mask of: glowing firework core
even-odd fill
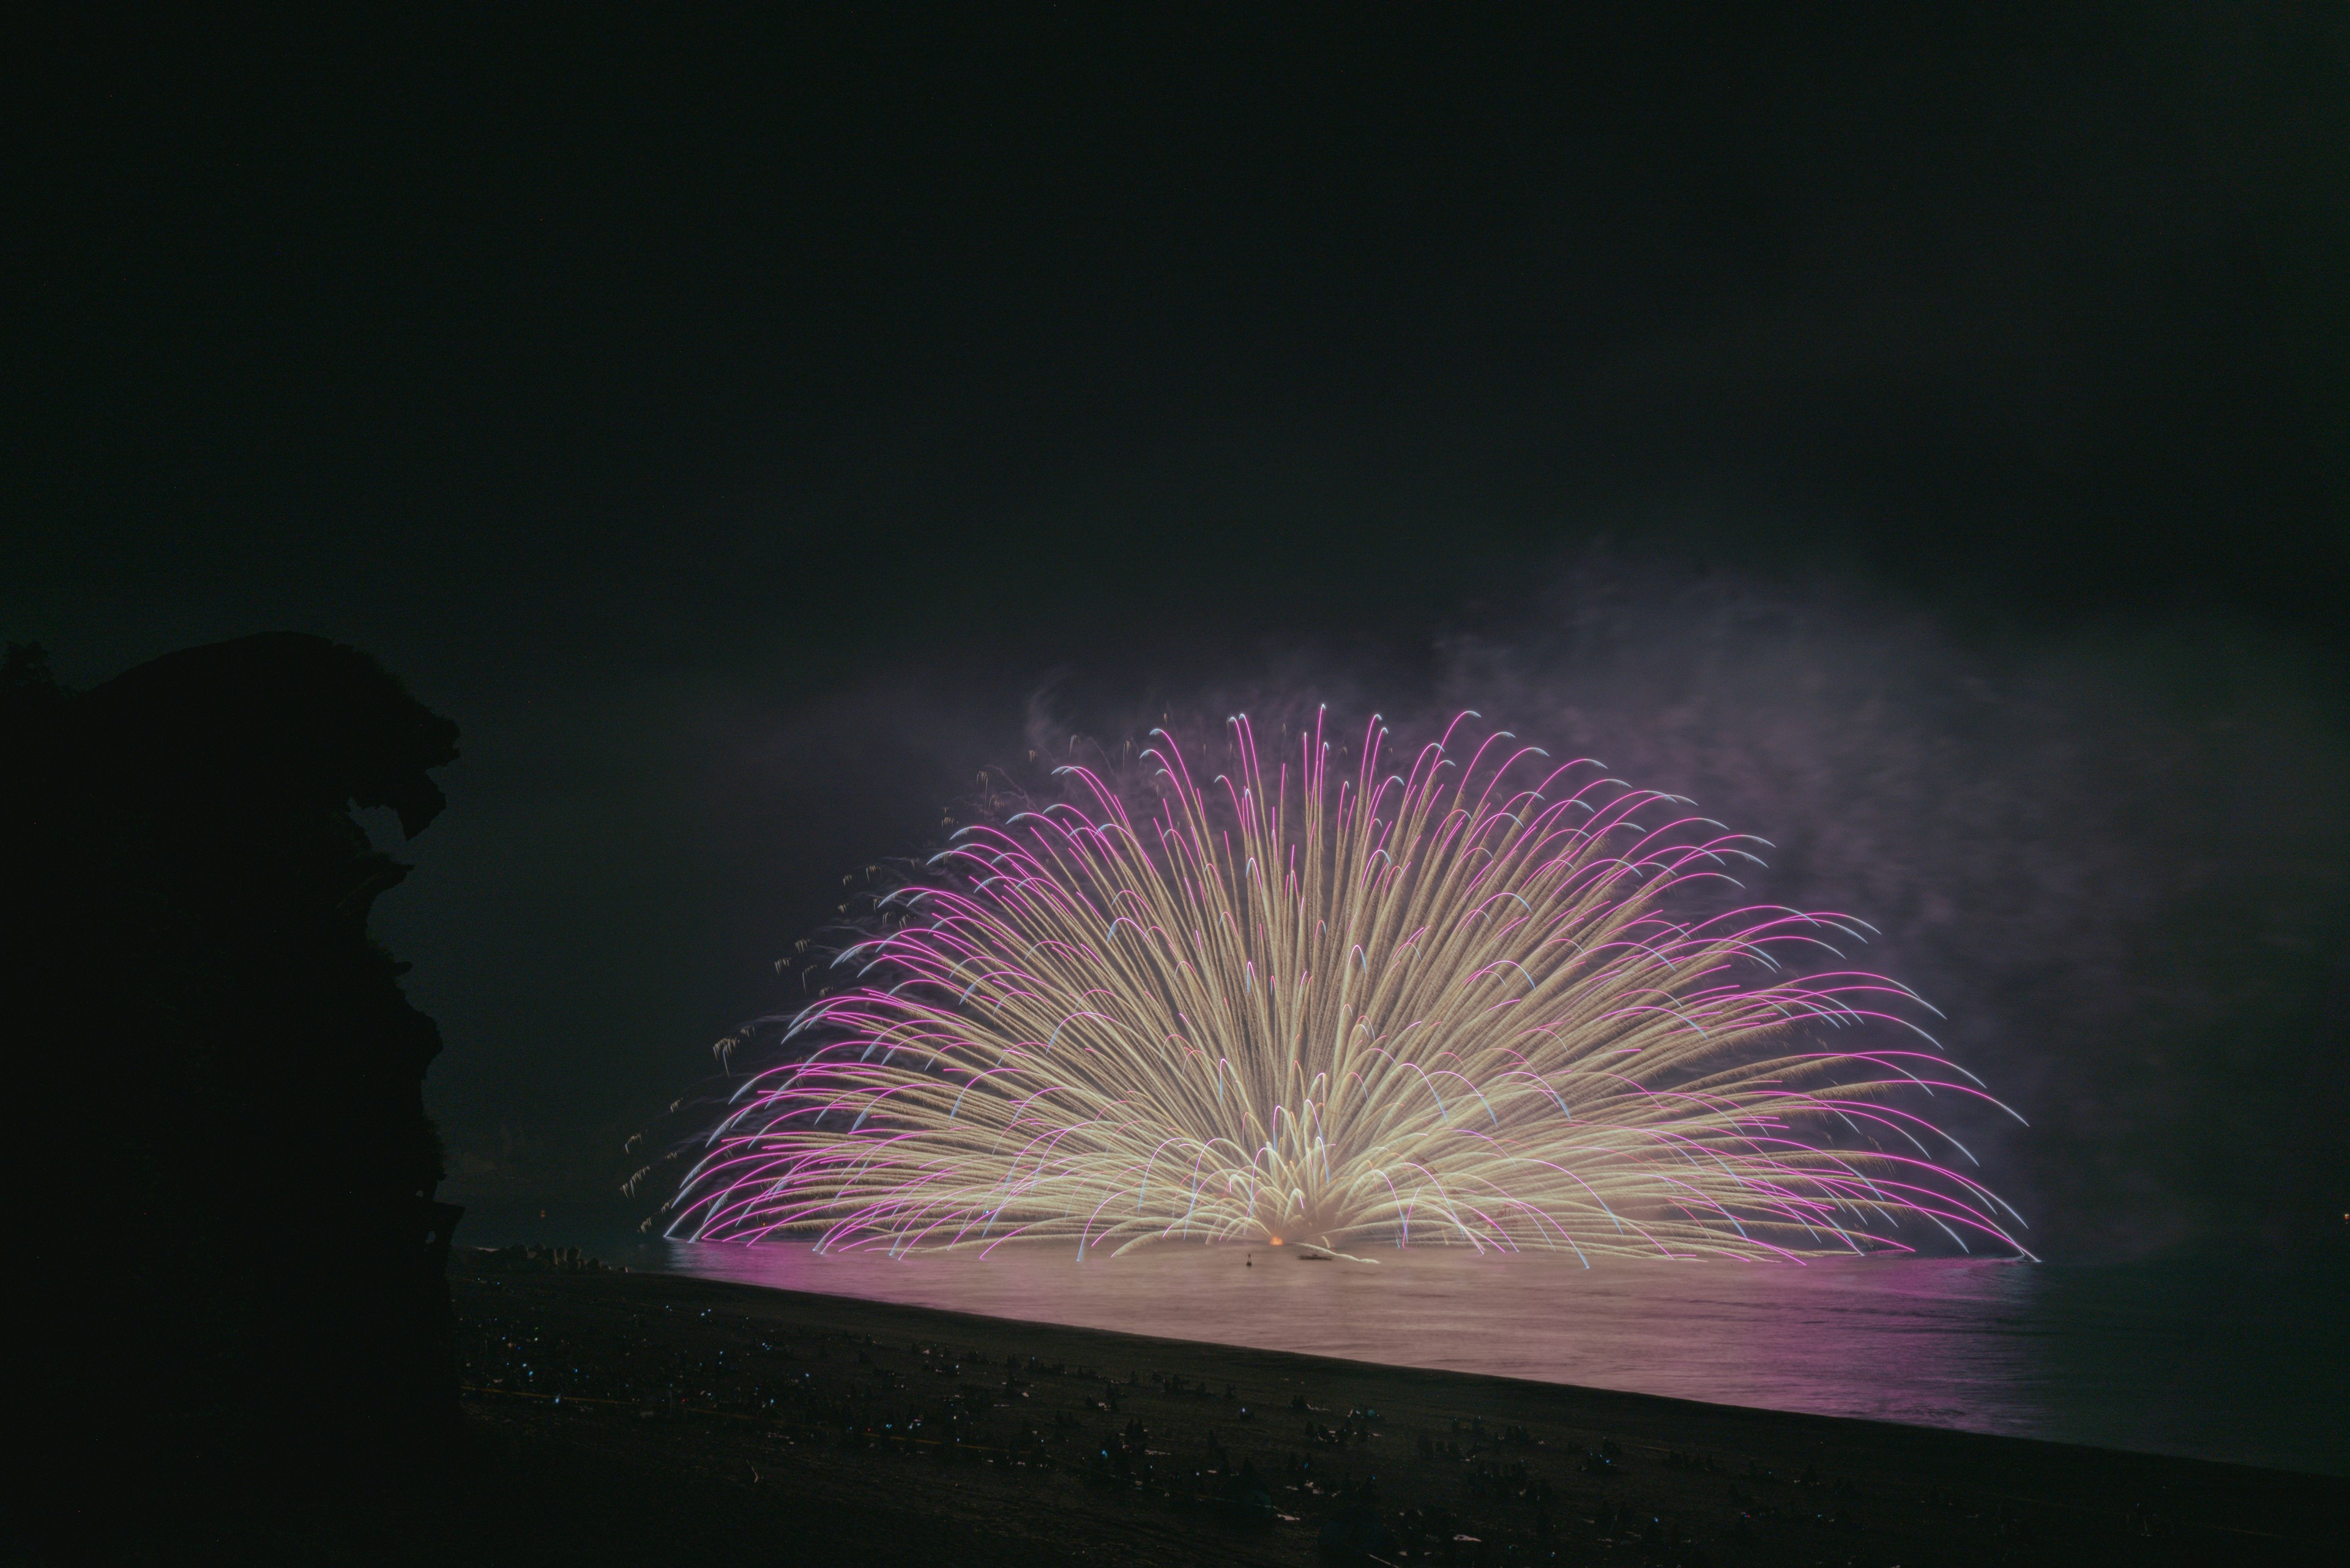
[[[1877,1023],[1906,1028],[1918,999],[1888,980],[1852,971],[1798,973],[1859,933],[1850,918],[1756,906],[1700,920],[1669,918],[1661,905],[1679,884],[1726,884],[1747,843],[1665,795],[1575,774],[1497,732],[1461,766],[1440,742],[1422,748],[1403,777],[1379,772],[1384,732],[1374,719],[1353,769],[1337,773],[1319,722],[1269,777],[1245,718],[1232,721],[1235,770],[1199,788],[1173,742],[1154,732],[1159,798],[1137,809],[1092,770],[1062,768],[1089,808],[1063,803],[964,832],[884,907],[906,921],[839,954],[857,985],[799,1013],[785,1039],[807,1039],[798,1057],[748,1079],[681,1192],[671,1233],[735,1241],[803,1233],[827,1248],[883,1244],[894,1253],[1053,1237],[1087,1250],[1160,1240],[1444,1242],[1598,1255],[1773,1257],[1906,1248],[1902,1229],[2019,1247],[1991,1192],[1935,1161],[1948,1137],[1892,1101],[1914,1092],[1981,1095],[1929,1050],[1825,1050],[1821,1036]]]

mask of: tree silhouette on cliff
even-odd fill
[[[170,654],[80,693],[58,686],[36,647],[12,648],[0,676],[0,873],[6,889],[0,983],[24,1159],[16,1184],[40,1269],[37,1376],[68,1417],[64,1464],[246,1463],[307,1473],[431,1449],[456,1421],[442,1259],[453,1213],[432,1202],[441,1151],[421,1095],[439,1032],[401,993],[401,965],[367,933],[370,907],[408,868],[371,846],[351,807],[389,806],[413,837],[445,804],[429,772],[455,758],[455,725],[421,706],[369,656],[312,636],[268,634]]]

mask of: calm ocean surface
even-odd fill
[[[1482,1256],[1452,1248],[1382,1253],[1377,1264],[1305,1262],[1292,1250],[1243,1250],[1164,1247],[1081,1262],[1062,1248],[894,1262],[872,1255],[821,1256],[795,1245],[743,1246],[635,1241],[589,1250],[608,1260],[712,1279],[1147,1334],[1671,1396],[1726,1404],[1876,1418],[2350,1476],[2350,1358],[2345,1270],[2293,1274],[2194,1264],[2078,1266],[1915,1260],[1836,1261],[1803,1267],[1703,1262],[1578,1265],[1545,1258]],[[533,1238],[528,1227],[488,1224],[458,1238],[482,1245]]]

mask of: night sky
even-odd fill
[[[771,965],[835,909],[844,873],[919,846],[980,768],[1075,731],[1115,737],[1164,711],[1383,711],[1407,730],[1463,704],[1776,842],[1773,896],[1861,912],[1886,932],[1869,959],[1952,1015],[1946,1041],[2033,1120],[1978,1149],[2052,1258],[2341,1245],[2350,1156],[2350,10],[2128,5],[2041,13],[1875,7],[1786,18],[1627,7],[1538,33],[1477,33],[1358,8],[1112,26],[1073,14],[847,15],[804,31],[588,30],[563,17],[343,31],[91,32],[22,41],[15,68],[0,634],[41,641],[78,687],[172,648],[280,627],[365,647],[463,729],[446,816],[404,852],[420,868],[377,921],[447,1041],[429,1084],[461,1200],[628,1217],[620,1143],[705,1077],[717,1036],[792,1000]]]

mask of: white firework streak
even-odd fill
[[[1804,971],[1862,933],[1853,918],[1761,906],[1682,921],[1663,908],[1679,884],[1721,881],[1755,842],[1687,812],[1684,800],[1601,778],[1493,732],[1462,765],[1448,752],[1465,713],[1399,775],[1379,771],[1387,732],[1374,718],[1351,771],[1337,771],[1319,719],[1269,779],[1245,716],[1231,722],[1236,770],[1200,788],[1167,733],[1152,732],[1157,800],[1133,807],[1093,770],[1059,769],[1078,798],[964,831],[888,903],[909,922],[841,953],[857,983],[793,1019],[802,1054],[746,1079],[676,1198],[670,1235],[741,1242],[799,1236],[822,1249],[881,1247],[895,1254],[1052,1239],[1087,1252],[1157,1241],[1446,1244],[1573,1254],[1771,1259],[1912,1249],[1903,1233],[2024,1256],[2015,1210],[1936,1157],[1971,1154],[1899,1101],[1939,1093],[1991,1098],[1904,1014],[1929,1009],[1897,982],[1855,971]],[[1827,1049],[1825,1038],[1863,1029],[1905,1033],[1887,1048]]]

